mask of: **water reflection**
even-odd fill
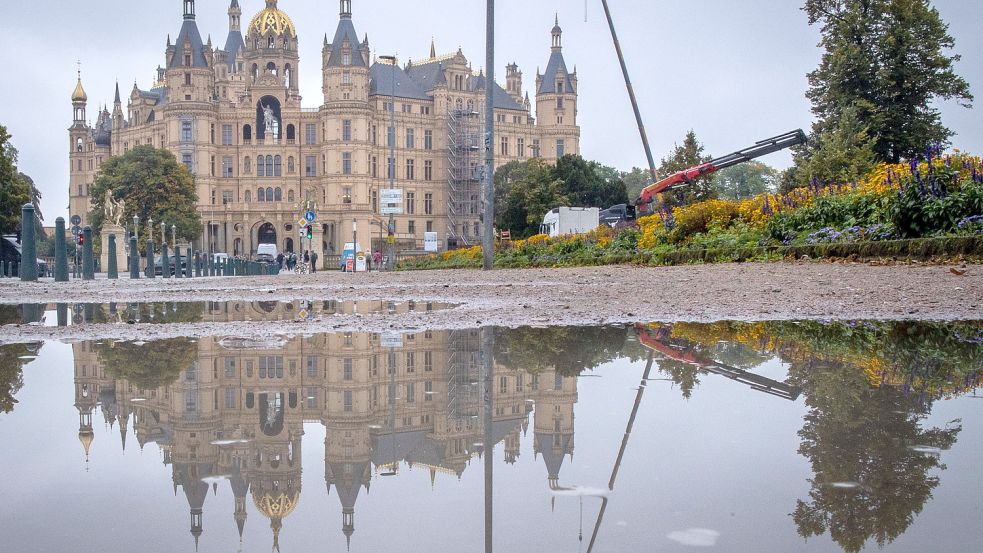
[[[426,470],[434,486],[439,479],[459,480],[480,456],[485,480],[485,551],[492,551],[495,507],[493,485],[508,486],[510,475],[496,477],[493,450],[498,448],[507,466],[520,459],[523,435],[530,432],[544,487],[553,491],[553,502],[579,500],[582,511],[581,536],[590,552],[616,533],[604,516],[643,484],[649,494],[652,482],[619,479],[621,465],[632,458],[633,435],[659,433],[659,425],[634,425],[656,386],[694,399],[707,378],[722,382],[749,401],[792,402],[803,396],[807,411],[799,432],[799,453],[809,461],[813,473],[807,497],[787,496],[791,523],[803,539],[827,534],[846,552],[860,551],[869,541],[884,547],[907,531],[939,485],[943,456],[956,444],[962,425],[925,426],[936,400],[971,392],[980,386],[982,325],[969,323],[943,325],[870,323],[784,323],[657,324],[599,328],[491,329],[392,334],[344,333],[257,341],[233,338],[177,339],[150,343],[94,342],[73,345],[75,398],[83,456],[98,446],[93,417],[117,429],[123,450],[131,428],[141,449],[156,443],[189,510],[191,539],[196,545],[205,533],[204,510],[220,510],[235,523],[242,537],[251,503],[269,528],[268,541],[276,551],[303,494],[301,472],[306,422],[325,427],[323,479],[342,507],[336,527],[350,544],[356,535],[358,499],[376,479],[401,476],[407,468]],[[597,473],[610,471],[606,490],[582,488],[563,482],[564,465],[575,453],[576,416],[583,377],[617,359],[632,359],[639,383],[630,403],[606,405],[626,427],[612,426],[606,432],[620,437],[609,457],[595,459]],[[37,346],[4,346],[0,348],[0,411],[10,411],[21,382],[22,367],[37,351]],[[762,365],[777,359],[788,369],[783,381],[760,375]],[[235,501],[229,506],[207,501],[209,491],[230,490]]]
[[[49,306],[42,304],[0,305],[0,325],[44,323],[46,310],[56,310],[57,326],[92,324],[162,324],[207,322],[315,320],[336,315],[395,315],[430,312],[455,308],[455,304],[432,302],[373,300],[295,300],[291,301],[262,301],[250,302],[236,301],[214,302],[141,302],[100,304],[96,303],[56,304]]]

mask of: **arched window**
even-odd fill
[[[469,112],[475,111],[474,110],[474,104],[473,100],[469,99],[467,102],[467,108]]]
[[[270,177],[274,176],[273,163],[273,155],[267,155],[265,159],[266,171],[266,176]]]
[[[248,155],[244,159],[244,173],[247,174],[251,174],[252,169],[251,166],[251,159]]]
[[[245,203],[250,203],[251,201],[251,191],[249,191],[247,190],[244,195],[244,199]]]
[[[272,187],[268,187],[267,186],[266,191],[267,202],[273,202],[274,200],[274,192]]]
[[[271,35],[268,39],[268,47],[272,49],[273,48],[275,48],[275,37]]]
[[[262,177],[266,176],[264,161],[263,156],[257,156],[257,176]]]
[[[287,170],[288,174],[293,174],[295,171],[295,161],[293,156],[289,156],[291,157],[288,157],[288,168]]]
[[[83,140],[80,138],[78,138],[77,141],[77,152],[82,152],[83,150]]]
[[[288,37],[284,36],[283,41],[283,47],[284,49],[288,49],[290,45],[290,41]]]
[[[293,190],[289,190],[288,193],[288,202],[294,202],[295,200],[295,194]]]
[[[265,190],[264,188],[260,187],[257,191],[257,201],[260,202],[264,202],[266,201]]]
[[[295,140],[296,136],[295,126],[292,124],[288,124],[286,130],[286,137],[289,142]]]
[[[243,137],[244,141],[250,141],[252,137],[252,131],[251,126],[247,124],[243,126]]]
[[[277,75],[277,67],[275,63],[271,62],[269,62],[266,67],[267,71],[268,71],[273,75]],[[273,40],[271,36],[271,41]]]
[[[257,64],[253,64],[251,73],[254,82],[258,77],[259,69],[258,71],[258,66]],[[257,42],[257,49],[258,47],[258,40]]]
[[[279,202],[282,201],[282,189],[278,186],[275,190],[275,201]]]
[[[462,110],[463,108],[463,103],[462,99],[458,98],[456,101],[456,106],[457,110]]]
[[[287,238],[285,242],[285,248],[284,248],[286,252],[293,253],[294,249],[294,243],[292,238]]]
[[[277,154],[274,158],[274,176],[278,177],[282,175],[282,171],[281,156]]]

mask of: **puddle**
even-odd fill
[[[0,305],[0,325],[19,324],[50,326],[74,326],[88,324],[157,324],[200,323],[286,321],[322,320],[339,315],[397,315],[440,311],[456,308],[456,304],[432,302],[370,300],[354,301],[318,300],[250,302],[235,301],[221,302],[180,302],[83,304],[42,304]]]
[[[154,547],[170,551],[266,551],[277,543],[286,551],[422,551],[444,542],[463,552],[483,550],[486,509],[495,515],[490,538],[498,551],[605,551],[673,551],[727,546],[727,551],[972,551],[983,536],[976,510],[983,488],[978,469],[983,450],[983,413],[978,402],[983,354],[977,342],[983,323],[721,323],[435,331],[384,334],[351,332],[257,340],[222,337],[137,342],[105,341],[0,345],[0,439],[5,493],[30,499],[0,516],[0,531],[9,550],[76,551],[78,535],[126,552],[146,546],[146,520],[155,520]],[[187,317],[286,316],[303,307],[296,302],[268,305],[242,303],[117,305],[115,311],[161,322]],[[357,306],[320,302],[306,305],[321,316],[354,311]],[[78,517],[78,513],[121,504],[140,505],[105,517]],[[81,306],[94,323],[109,318],[110,306]],[[359,314],[391,309],[385,302],[357,303]],[[51,481],[73,493],[38,494]],[[66,531],[37,532],[39,524]]]

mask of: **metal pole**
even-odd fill
[[[494,129],[495,115],[494,111],[495,39],[494,0],[487,0],[486,61],[486,100],[485,104],[486,114],[486,163],[484,184],[483,235],[482,239],[483,259],[483,270],[488,271],[494,269],[494,169]]]
[[[482,360],[483,404],[484,467],[485,521],[485,553],[493,553],[493,476],[494,454],[493,419],[493,371],[494,363],[493,359],[495,342],[494,331],[493,327],[485,327],[480,330]]]
[[[390,119],[391,133],[389,137],[390,145],[390,190],[394,190],[395,184],[396,163],[395,156],[396,128],[395,104],[396,58],[394,55],[391,60],[392,66],[392,80],[390,109],[391,115]],[[394,214],[390,213],[388,230],[387,234],[388,250],[387,260],[388,270],[392,270],[395,263],[395,238],[396,232]]]
[[[649,166],[650,174],[653,182],[658,181],[654,160],[640,112],[637,100],[630,78],[619,40],[617,36],[611,13],[608,4],[607,0],[602,0],[603,5],[624,78],[646,155]]]

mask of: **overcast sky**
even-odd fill
[[[811,125],[805,75],[819,63],[818,30],[810,28],[797,0],[609,0],[657,161],[692,128],[712,155],[722,155],[781,132]],[[126,97],[136,80],[142,89],[151,87],[157,65],[164,65],[165,38],[177,36],[182,20],[181,0],[99,0],[95,2],[35,0],[5,2],[4,48],[0,49],[4,78],[0,80],[0,123],[7,126],[20,153],[20,170],[34,177],[44,196],[43,210],[50,225],[56,216],[67,214],[68,134],[77,59],[82,61],[83,84],[89,96],[88,117],[93,120],[101,103],[111,104],[117,78]],[[497,80],[504,83],[504,66],[514,60],[524,73],[524,87],[534,96],[535,73],[547,64],[554,13],[559,13],[567,65],[578,69],[583,156],[626,170],[646,163],[600,2],[589,0],[579,0],[497,0]],[[439,54],[462,48],[476,69],[484,65],[485,2],[478,0],[353,0],[354,23],[360,35],[368,34],[374,53],[397,53],[402,61],[427,57],[432,36]],[[293,20],[299,32],[301,90],[306,108],[321,104],[320,53],[324,33],[332,37],[338,21],[338,0],[280,0],[279,5]],[[962,60],[957,67],[979,97],[983,92],[983,36],[979,32],[983,3],[960,0],[937,0],[935,4],[949,24]],[[945,123],[957,132],[954,147],[983,153],[983,105],[969,111],[949,103],[942,105]],[[228,32],[227,0],[197,0],[197,19],[201,34],[222,48]],[[264,0],[241,0],[244,26],[264,5]],[[786,152],[764,159],[774,166],[787,167],[791,157]]]

